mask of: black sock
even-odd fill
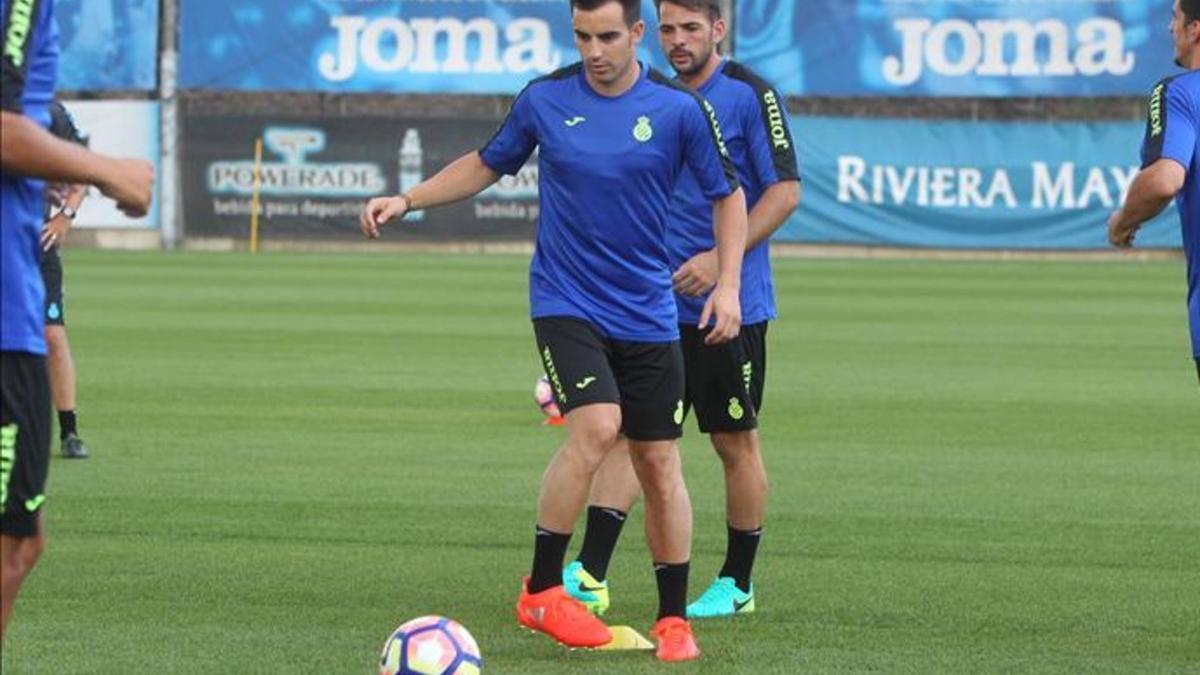
[[[750,577],[762,531],[761,527],[749,531],[736,529],[728,525],[728,539],[726,559],[718,577],[732,577],[740,590],[744,592],[750,592]]]
[[[68,435],[77,433],[76,426],[76,414],[74,410],[68,410],[64,411],[60,410],[58,413],[58,418],[60,430],[60,439],[66,438]]]
[[[654,566],[659,596],[659,606],[658,619],[670,616],[686,618],[686,603],[688,579],[690,563],[667,564],[655,562]]]
[[[562,570],[566,551],[571,537],[571,533],[562,534],[553,532],[537,525],[536,530],[534,559],[528,589],[529,593],[537,593],[562,584]]]
[[[599,581],[606,580],[607,571],[627,514],[614,508],[593,506],[589,506],[587,512],[587,523],[584,540],[577,559],[583,566],[586,571]]]

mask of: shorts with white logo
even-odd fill
[[[695,409],[699,429],[703,433],[748,431],[757,428],[758,415],[762,408],[765,379],[767,321],[742,326],[738,337],[727,343],[709,347],[703,340],[711,329],[702,330],[690,325],[680,325],[686,376],[685,410]]]
[[[41,253],[40,270],[46,292],[45,297],[45,324],[50,325],[65,325],[65,309],[63,299],[63,268],[60,254],[57,246]]]
[[[613,340],[603,335],[597,327],[589,322],[570,317],[546,317],[533,320],[538,351],[563,415],[582,406],[598,403],[620,404],[622,419],[622,433],[633,441],[675,440],[682,435],[684,380],[683,360],[678,342],[650,343]]]
[[[44,357],[27,353],[6,351],[0,353],[0,504],[2,508],[0,519],[0,534],[16,537],[32,537],[38,534],[37,515],[43,503],[49,462],[50,430],[50,390]]]

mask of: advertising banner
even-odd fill
[[[210,0],[182,3],[180,86],[186,89],[271,90],[408,93],[516,93],[531,79],[578,61],[567,0]],[[642,60],[667,70],[657,44],[654,2],[643,0],[643,15],[648,25],[640,56]]]
[[[80,131],[89,137],[89,147],[97,152],[116,157],[144,158],[155,166],[155,176],[160,176],[160,144],[159,103],[150,101],[65,101],[64,104],[73,116]],[[159,208],[158,183],[156,182],[151,210],[145,217],[134,219],[128,217],[116,208],[115,202],[105,197],[95,188],[91,189],[79,212],[73,228],[159,228]]]
[[[58,89],[63,91],[154,90],[157,83],[157,48],[160,0],[56,0],[54,12],[60,31],[60,60]],[[196,6],[196,2],[184,3]]]
[[[263,139],[259,214],[261,237],[357,240],[361,238],[357,218],[369,198],[404,191],[466,152],[483,147],[499,125],[497,120],[400,119],[385,117],[274,118],[269,116],[196,115],[184,120],[183,189],[186,234],[190,236],[242,238],[248,236],[254,177],[254,142]],[[516,177],[506,177],[477,197],[449,206],[407,215],[406,224],[386,230],[389,240],[531,240],[538,214],[536,154]]]
[[[776,236],[782,240],[823,243],[960,248],[1049,249],[1107,249],[1106,226],[1109,215],[1120,206],[1139,168],[1138,149],[1145,125],[1137,123],[993,123],[793,117],[791,121],[805,183],[802,207]],[[1182,241],[1177,212],[1173,207],[1143,229],[1137,244],[1144,247],[1178,247]]]
[[[815,0],[738,0],[735,25],[737,57],[788,95],[889,97],[1117,96],[1146,94],[1157,80],[1172,72],[1173,43],[1167,30],[1174,0]]]

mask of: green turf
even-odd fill
[[[562,430],[540,427],[530,391],[539,370],[526,313],[526,261],[514,256],[131,254],[72,251],[67,256],[68,320],[81,378],[81,430],[94,451],[90,461],[52,461],[48,552],[22,594],[4,656],[4,675],[178,673],[372,673],[377,651],[394,624],[424,613],[441,613],[463,621],[483,646],[486,673],[1015,673],[1198,673],[1200,668],[1200,395],[1187,343],[1182,264],[777,261],[781,318],[772,328],[763,440],[772,482],[770,517],[757,571],[758,614],[696,626],[705,657],[697,664],[663,667],[647,653],[570,653],[516,629],[511,607],[530,558],[536,484]],[[697,515],[693,587],[708,583],[724,551],[719,466],[701,438],[690,430],[683,449]],[[649,628],[655,593],[638,517],[632,521],[612,568],[613,622]]]

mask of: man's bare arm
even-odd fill
[[[1110,243],[1114,246],[1124,248],[1132,246],[1136,233],[1144,223],[1158,215],[1182,189],[1186,180],[1186,169],[1173,159],[1160,159],[1138,173],[1131,186],[1125,202],[1121,209],[1114,213],[1108,222],[1108,234]]]
[[[800,181],[788,180],[773,184],[764,193],[749,214],[745,249],[748,251],[769,238],[782,226],[798,206],[801,195]],[[716,284],[718,272],[716,248],[697,254],[683,263],[673,275],[673,284],[676,291],[682,294],[697,297],[709,292]]]
[[[0,167],[4,172],[60,182],[96,185],[105,195],[115,200],[121,210],[132,216],[144,215],[149,210],[153,183],[153,167],[144,160],[114,158],[92,152],[79,145],[59,139],[25,116],[7,111],[0,111]]]
[[[746,244],[747,222],[744,191],[740,187],[730,195],[714,202],[714,233],[718,262],[717,282],[706,302],[700,317],[699,326],[704,328],[712,317],[715,321],[713,328],[705,338],[705,343],[711,345],[726,342],[736,337],[740,331],[742,317],[740,303],[741,266]]]
[[[474,151],[463,156],[452,162],[432,177],[419,184],[403,195],[376,198],[369,201],[360,218],[360,226],[364,234],[370,238],[379,237],[378,227],[394,218],[401,217],[409,211],[434,207],[458,201],[477,194],[496,182],[501,175],[483,162],[478,152]]]
[[[766,190],[749,214],[746,249],[749,250],[770,238],[787,220],[800,204],[802,190],[800,180],[788,180],[775,183]]]

